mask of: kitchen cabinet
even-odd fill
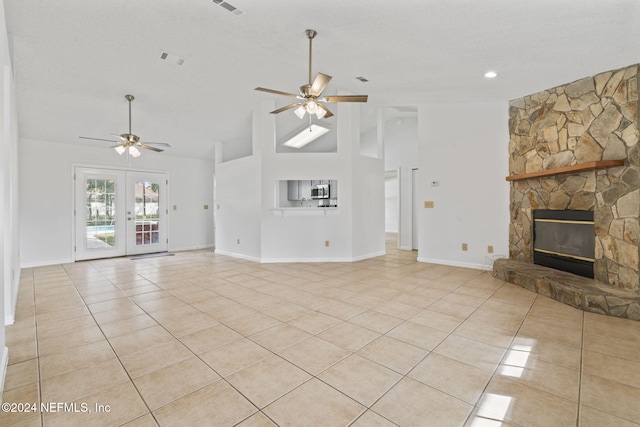
[[[291,201],[299,201],[304,199],[311,200],[311,180],[289,180],[287,183],[287,199]]]

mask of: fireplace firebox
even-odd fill
[[[533,218],[534,222],[533,229],[534,263],[540,265],[568,272],[585,277],[594,278],[595,239],[594,216],[593,211],[560,210],[546,210],[542,209],[533,211]]]

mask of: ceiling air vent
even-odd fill
[[[356,79],[364,83],[369,81],[369,80],[363,77],[356,77]]]
[[[245,12],[239,9],[227,2],[223,0],[213,0],[213,3],[218,5],[235,15],[240,16],[245,14]]]
[[[160,59],[171,63],[180,66],[184,65],[185,59],[173,54],[169,53],[166,51],[161,51]]]

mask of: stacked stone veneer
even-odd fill
[[[532,211],[536,209],[562,210],[567,209],[594,211],[596,239],[594,274],[596,281],[620,288],[638,291],[640,262],[640,164],[638,120],[638,108],[639,64],[622,69],[606,72],[511,101],[509,114],[510,146],[510,175],[540,171],[600,160],[625,160],[625,166],[600,170],[552,176],[511,182],[510,207],[511,212],[510,235],[510,260],[533,263],[533,238]]]

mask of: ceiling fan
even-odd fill
[[[87,137],[78,137],[84,139],[96,140],[101,141],[117,142],[120,143],[112,147],[121,155],[126,151],[133,157],[137,157],[141,154],[138,148],[146,149],[157,152],[165,151],[159,147],[170,148],[170,144],[164,143],[142,142],[138,136],[132,133],[131,128],[131,102],[135,99],[133,95],[125,95],[125,99],[129,102],[129,128],[128,133],[119,134],[110,134],[121,139],[120,141],[107,139]]]
[[[312,40],[317,34],[316,30],[308,29],[305,32],[309,40],[309,83],[299,87],[299,94],[284,92],[260,87],[254,88],[256,90],[299,99],[300,101],[296,102],[270,112],[272,114],[276,114],[297,107],[299,107],[294,111],[301,120],[307,112],[310,116],[314,114],[319,118],[327,118],[333,116],[333,113],[322,104],[322,102],[367,102],[368,95],[348,95],[326,96],[322,97],[321,94],[328,84],[332,77],[322,73],[318,73],[312,82]]]

